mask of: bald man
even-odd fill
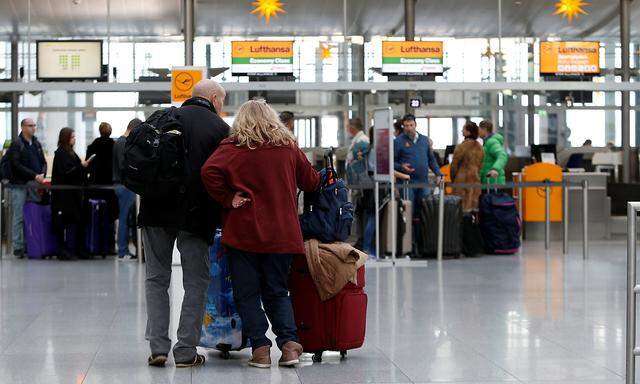
[[[13,140],[8,151],[10,170],[10,175],[3,175],[9,178],[12,185],[20,185],[34,181],[38,183],[43,183],[46,172],[46,163],[42,147],[40,143],[35,136],[36,126],[36,122],[30,118],[25,118],[20,122],[21,130],[19,136]],[[11,188],[12,218],[12,243],[14,255],[19,258],[23,258],[25,253],[24,240],[24,223],[23,208],[27,200],[35,201],[40,199],[35,190],[20,188]]]
[[[175,116],[182,123],[185,154],[185,179],[183,185],[177,185],[174,197],[160,201],[151,201],[146,198],[142,199],[139,219],[142,226],[146,263],[146,296],[148,320],[146,336],[150,343],[151,354],[147,364],[154,366],[165,366],[172,342],[169,336],[170,312],[168,290],[170,282],[173,247],[175,241],[180,252],[185,292],[177,335],[178,340],[173,349],[176,367],[192,367],[204,364],[205,357],[196,353],[196,346],[199,342],[209,279],[209,244],[213,241],[215,230],[221,223],[221,207],[210,198],[204,188],[200,175],[200,169],[217,148],[221,141],[228,136],[230,128],[218,115],[222,110],[226,94],[221,85],[212,80],[206,79],[196,84],[193,91],[193,97],[186,101],[175,112]]]

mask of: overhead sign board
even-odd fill
[[[439,41],[383,41],[382,46],[382,70],[383,74],[439,74],[443,73],[443,42]]]
[[[101,78],[102,56],[102,40],[38,40],[36,45],[37,65],[37,80],[93,80]]]
[[[206,77],[206,68],[202,67],[173,67],[171,74],[171,97],[172,103],[181,103],[191,98],[194,86],[201,80]]]
[[[600,74],[600,42],[574,42],[566,41],[564,42],[541,42],[540,47],[540,73],[550,75],[568,75],[572,74],[583,75],[595,75]]]
[[[293,41],[232,41],[232,74],[236,76],[251,75],[288,75],[293,74]]]

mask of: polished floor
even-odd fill
[[[15,260],[7,255],[0,263],[0,383],[68,383],[72,384],[123,383],[291,383],[318,384],[347,383],[493,383],[514,382],[537,383],[622,383],[624,371],[625,302],[625,248],[622,242],[592,243],[590,260],[583,262],[578,243],[569,256],[562,256],[558,244],[547,254],[539,243],[527,244],[520,256],[492,257],[424,263],[400,264],[393,269],[388,263],[371,263],[366,274],[369,299],[367,339],[364,348],[350,352],[345,362],[335,355],[326,357],[322,364],[313,364],[309,357],[296,369],[257,370],[245,367],[248,351],[234,354],[231,360],[224,361],[211,352],[205,367],[182,370],[175,369],[170,363],[166,369],[150,368],[145,365],[148,352],[143,335],[146,321],[142,267],[134,262],[117,262],[112,259],[72,262]],[[180,302],[180,271],[174,268],[173,303]]]

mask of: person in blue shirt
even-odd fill
[[[429,170],[430,168],[437,177],[443,177],[431,146],[428,137],[417,133],[415,116],[409,113],[403,117],[403,133],[398,136],[394,141],[394,167],[396,171],[410,175],[410,183],[428,183]],[[410,196],[414,203],[414,207],[424,197],[428,194],[428,188],[410,189]]]
[[[403,133],[396,137],[394,141],[394,169],[399,172],[410,175],[410,183],[429,183],[429,169],[431,169],[438,178],[438,182],[442,176],[439,166],[436,160],[428,137],[420,134],[416,130],[417,126],[415,116],[411,114],[407,114],[402,118],[403,126]],[[419,212],[418,208],[423,198],[427,196],[429,192],[429,188],[416,188],[414,189],[409,189],[409,198],[412,202],[413,206],[413,229],[414,235],[413,240],[414,254],[418,251],[416,241],[421,230],[421,226]]]

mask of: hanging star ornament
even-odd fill
[[[589,3],[582,0],[560,0],[555,4],[556,10],[553,15],[562,15],[563,18],[567,18],[569,22],[572,22],[574,18],[576,18],[581,15],[588,15],[588,12],[583,8],[589,5]]]
[[[271,17],[276,16],[280,13],[287,13],[284,9],[284,5],[281,1],[277,0],[257,0],[251,3],[255,8],[251,12],[251,14],[256,14],[260,18],[264,17],[266,24],[269,24]]]
[[[331,58],[332,56],[331,50],[329,46],[325,44],[321,44],[321,58],[323,61]]]

